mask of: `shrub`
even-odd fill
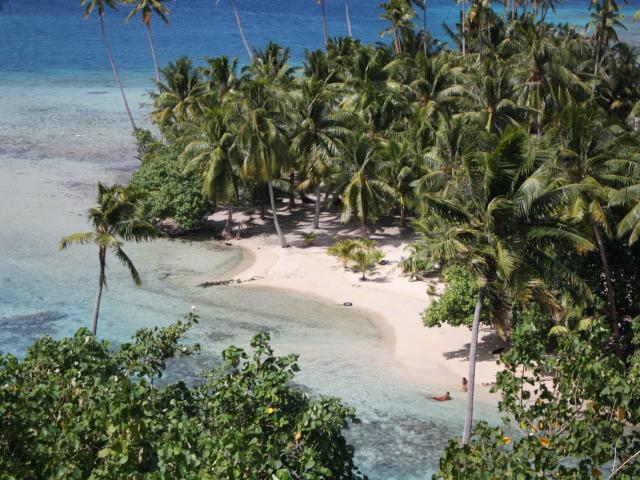
[[[211,204],[204,196],[202,192],[202,180],[200,172],[196,170],[188,173],[184,173],[184,165],[178,159],[180,152],[179,147],[166,145],[141,135],[144,140],[143,157],[139,168],[132,177],[131,184],[147,194],[146,200],[142,202],[139,213],[142,218],[155,222],[159,219],[174,218],[185,231],[194,228],[210,210]]]
[[[443,274],[443,279],[446,283],[446,287],[441,297],[433,301],[423,313],[422,318],[425,326],[430,327],[440,326],[446,324],[457,326],[463,325],[471,327],[475,306],[478,296],[479,289],[475,278],[471,272],[461,266],[451,266],[446,269]]]

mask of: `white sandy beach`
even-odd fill
[[[336,258],[328,255],[326,249],[334,237],[358,237],[359,229],[342,225],[334,215],[324,214],[321,218],[321,228],[316,231],[318,238],[313,246],[304,248],[302,233],[312,231],[311,214],[296,213],[291,220],[285,208],[281,208],[281,219],[290,247],[282,249],[269,218],[262,222],[258,219],[249,237],[231,239],[230,244],[242,247],[249,253],[247,261],[229,274],[229,278],[245,281],[246,289],[255,286],[287,289],[316,296],[338,305],[351,301],[354,306],[340,308],[357,308],[368,315],[387,339],[395,357],[408,377],[416,382],[445,390],[459,391],[462,376],[467,376],[470,329],[462,327],[425,328],[421,320],[421,313],[435,297],[427,294],[427,282],[411,280],[401,272],[398,263],[402,257],[408,255],[405,249],[413,238],[411,233],[401,234],[397,226],[383,227],[370,235],[384,252],[387,265],[381,265],[368,281],[360,281],[360,274],[344,268]],[[476,377],[477,385],[493,382],[499,367],[496,363],[497,357],[489,352],[502,344],[490,330],[481,331]],[[227,213],[221,210],[211,218],[218,225],[223,225]],[[236,214],[234,219],[238,224],[247,219],[246,215]],[[488,397],[488,388],[479,388],[479,397]],[[443,284],[436,284],[436,292],[442,291]]]

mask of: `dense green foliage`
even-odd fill
[[[442,295],[431,303],[427,308],[423,314],[423,321],[426,327],[431,327],[440,326],[444,324],[448,324],[456,326],[463,325],[470,327],[473,319],[474,310],[478,293],[478,286],[474,277],[468,270],[461,266],[454,265],[446,269],[443,273],[442,278],[446,283],[446,288]]]
[[[640,423],[640,355],[636,353],[624,361],[609,352],[610,331],[604,317],[586,332],[550,338],[531,324],[523,324],[512,335],[512,350],[502,356],[505,368],[498,376],[494,389],[501,392],[500,408],[506,415],[506,428],[493,428],[484,422],[477,424],[470,444],[463,446],[452,440],[441,460],[441,468],[435,479],[539,478],[579,479],[598,478],[634,479],[640,475],[640,464],[635,460],[640,450],[640,433],[630,426]],[[640,340],[636,333],[634,345]]]
[[[175,147],[161,144],[152,140],[145,142],[145,152],[139,167],[132,177],[131,185],[148,193],[141,203],[138,212],[140,217],[152,221],[169,218],[175,219],[183,229],[188,230],[198,225],[210,210],[211,204],[204,195],[202,189],[202,180],[198,170],[185,171],[184,167],[178,160],[181,151]]]
[[[251,342],[253,353],[232,346],[222,353],[222,366],[207,373],[202,384],[190,388],[182,382],[154,386],[154,379],[161,377],[168,361],[177,356],[190,355],[198,350],[198,345],[180,345],[179,340],[197,319],[192,315],[170,327],[138,331],[132,343],[124,343],[115,351],[108,342],[98,340],[83,328],[73,337],[60,340],[44,337],[33,344],[23,361],[9,355],[0,357],[0,470],[4,479],[66,478],[97,478],[266,479],[363,479],[353,464],[353,449],[345,441],[342,432],[355,419],[353,411],[331,398],[310,399],[308,395],[289,385],[298,369],[295,355],[276,357],[270,347],[268,334],[258,334]]]

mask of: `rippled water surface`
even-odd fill
[[[62,235],[85,229],[84,212],[92,204],[96,182],[125,181],[137,164],[127,121],[109,71],[95,19],[82,21],[78,3],[65,0],[4,0],[0,14],[0,226],[0,351],[21,355],[32,340],[41,334],[66,335],[89,323],[97,279],[97,256],[91,247],[76,247],[60,253],[56,245]],[[244,347],[256,331],[270,331],[278,353],[299,352],[302,372],[297,381],[314,392],[339,396],[355,407],[364,422],[348,433],[357,448],[359,462],[372,479],[429,479],[445,441],[460,432],[464,405],[461,397],[443,405],[428,401],[429,385],[416,385],[402,376],[389,348],[374,324],[364,315],[300,295],[262,288],[214,287],[202,290],[197,283],[218,277],[242,261],[241,251],[209,242],[159,240],[149,244],[126,247],[144,277],[143,287],[135,288],[117,263],[111,260],[98,333],[116,342],[127,338],[139,327],[170,324],[196,304],[203,320],[190,336],[203,344],[203,355],[173,369],[171,375],[189,378],[214,365],[221,350],[231,343]],[[171,26],[155,28],[158,52],[162,63],[186,53],[199,60],[206,55],[244,55],[227,1],[186,0],[175,2]],[[320,48],[322,37],[318,14],[313,0],[239,0],[249,40],[259,47],[269,39],[291,46],[294,61],[299,62],[305,48]],[[152,71],[145,36],[138,23],[123,25],[124,11],[108,17],[107,25],[131,105],[139,122],[143,124]],[[367,41],[379,41],[378,1],[350,0],[355,34]],[[430,2],[429,27],[437,35],[443,36],[442,22],[455,20],[457,11],[452,1]],[[328,0],[329,29],[332,35],[346,33],[341,0]],[[584,24],[587,2],[566,2],[559,17]],[[480,414],[493,419],[492,408],[480,405]]]

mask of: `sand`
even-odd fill
[[[335,214],[324,213],[321,217],[320,229],[315,231],[318,237],[313,246],[305,247],[302,234],[313,231],[311,206],[288,215],[286,206],[278,211],[290,248],[281,248],[270,217],[263,222],[253,213],[253,227],[246,229],[247,214],[236,213],[234,219],[237,225],[235,237],[227,242],[247,250],[247,259],[227,277],[244,281],[243,288],[264,287],[285,289],[316,296],[345,308],[359,309],[373,321],[387,340],[405,375],[414,381],[442,389],[458,389],[463,376],[467,376],[470,330],[465,327],[452,327],[426,328],[421,322],[421,313],[445,286],[434,278],[435,295],[428,294],[429,283],[422,281],[413,281],[400,270],[399,261],[408,255],[406,248],[417,237],[411,232],[392,224],[380,227],[369,235],[385,254],[386,265],[380,265],[367,281],[360,281],[361,274],[342,267],[337,258],[327,255],[327,247],[336,238],[359,238],[359,229],[356,225],[344,226]],[[482,330],[480,340],[476,377],[477,385],[493,382],[499,367],[496,363],[498,357],[489,352],[503,344],[491,330]],[[226,219],[226,211],[221,211],[210,217],[213,224],[221,230]],[[489,389],[478,389],[482,397]],[[350,302],[353,306],[344,306],[344,302]]]

